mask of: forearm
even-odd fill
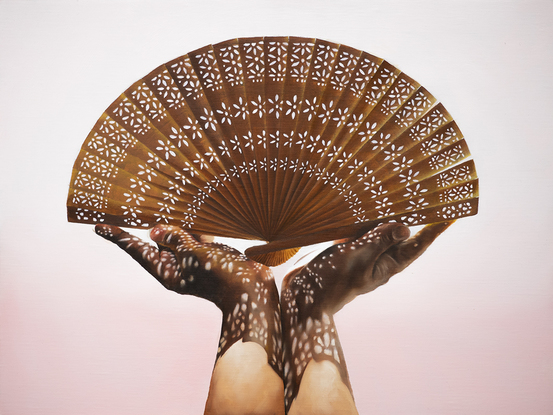
[[[352,402],[351,388],[343,352],[339,340],[333,317],[336,303],[341,297],[336,297],[335,281],[325,277],[318,266],[326,260],[324,253],[308,266],[290,273],[284,278],[281,299],[284,349],[285,401],[287,410],[298,408],[298,402],[292,403],[296,400],[300,401],[305,394],[316,396],[320,388],[316,385],[324,376],[329,383],[338,382],[334,391],[341,388],[343,394]],[[320,402],[326,401],[329,397],[321,396]],[[329,370],[333,373],[324,375]]]
[[[341,383],[351,390],[346,364],[332,315],[325,312],[309,316],[303,319],[298,319],[298,315],[302,314],[300,306],[297,314],[294,309],[298,305],[293,303],[285,303],[283,307],[283,326],[285,350],[284,354],[285,398],[286,407],[289,409],[293,401],[297,397],[300,390],[300,385],[305,382],[304,375],[307,367],[312,361],[317,362],[325,361],[331,363],[336,367]]]
[[[250,260],[236,250],[220,244],[203,242],[181,229],[158,224],[149,234],[158,247],[146,243],[119,228],[107,225],[97,225],[97,233],[118,245],[137,261],[166,288],[177,293],[201,297],[215,304],[223,313],[223,325],[205,413],[235,415],[253,414],[264,415],[284,414],[282,360],[282,342],[278,294],[271,271],[267,268]]]
[[[236,415],[252,414],[265,415],[284,414],[284,390],[282,366],[282,344],[280,314],[277,292],[273,282],[274,290],[262,284],[255,284],[256,290],[244,293],[235,301],[228,301],[223,310],[223,319],[216,363],[213,371],[205,413],[211,415],[219,414]]]
[[[357,414],[344,358],[332,316],[358,295],[367,293],[386,283],[390,278],[414,261],[450,223],[428,225],[410,240],[408,228],[397,223],[388,223],[375,228],[356,240],[344,241],[327,249],[306,266],[287,275],[283,281],[282,300],[282,314],[285,348],[285,387],[286,407],[290,414]]]

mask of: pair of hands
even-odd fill
[[[152,229],[150,235],[157,247],[151,245],[117,227],[109,225],[96,225],[96,233],[117,245],[129,254],[166,288],[181,294],[189,294],[207,299],[223,309],[226,303],[234,304],[237,297],[248,291],[249,286],[272,279],[272,274],[268,268],[249,259],[236,250],[221,244],[202,242],[182,229],[166,225],[158,225]],[[428,247],[452,222],[443,222],[425,226],[417,235],[410,238],[410,231],[406,226],[396,223],[383,224],[358,239],[335,245],[326,250],[306,266],[324,268],[325,287],[330,294],[326,296],[324,306],[332,314],[357,295],[369,292],[386,283],[392,276],[405,268],[423,253]],[[333,260],[325,262],[328,257]]]
[[[228,394],[229,378],[234,390],[231,406],[235,409],[252,400],[247,398],[257,386],[265,392],[256,391],[255,396],[269,393],[275,400],[261,400],[271,408],[272,414],[277,407],[283,414],[282,395],[287,409],[301,414],[302,403],[299,412],[291,404],[298,398],[304,371],[314,353],[333,355],[339,375],[341,379],[336,385],[341,394],[337,395],[355,411],[343,356],[330,316],[357,295],[369,292],[384,284],[416,259],[450,223],[428,225],[415,236],[409,239],[410,231],[406,226],[394,223],[379,226],[358,239],[338,243],[327,249],[302,268],[291,271],[284,279],[282,293],[280,298],[270,269],[249,259],[237,251],[224,245],[205,242],[179,228],[159,224],[151,230],[151,238],[158,246],[153,246],[116,227],[108,225],[96,225],[96,232],[125,250],[165,287],[178,293],[199,296],[215,303],[223,311],[223,323],[216,362],[240,339],[244,339],[241,345],[256,342],[265,349],[267,363],[273,368],[268,371],[251,363],[256,360],[249,359],[246,365],[240,360],[241,352],[229,353],[230,357],[221,364],[216,363],[207,406],[214,407]],[[313,382],[317,383],[320,373],[306,378],[307,391]],[[319,328],[313,332],[313,319],[318,317]],[[329,398],[320,397],[324,407]],[[233,362],[231,371],[227,371],[228,362]],[[276,383],[270,383],[266,379],[277,379]],[[319,331],[321,320],[326,325]],[[275,373],[283,380],[284,384],[275,377]],[[313,398],[308,392],[310,406]],[[241,365],[236,366],[237,355]],[[250,412],[239,409],[237,413]],[[226,386],[218,390],[220,383]],[[240,394],[246,390],[246,397]],[[264,354],[260,361],[265,361]],[[228,407],[228,402],[221,406]]]

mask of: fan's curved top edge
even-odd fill
[[[146,228],[158,223],[169,223],[199,233],[269,241],[283,249],[319,241],[352,236],[383,221],[396,221],[411,225],[455,219],[476,214],[478,202],[478,177],[464,137],[450,114],[425,88],[386,61],[357,49],[318,39],[301,37],[235,38],[200,48],[159,66],[130,87],[108,107],[87,137],[75,162],[67,202],[69,221],[89,223],[109,223],[121,226]]]

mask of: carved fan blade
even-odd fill
[[[67,203],[69,221],[87,223],[108,223],[121,226],[147,228],[159,223],[173,224],[199,234],[268,241],[267,245],[253,247],[246,252],[264,264],[279,265],[306,244],[354,236],[385,221],[396,221],[409,225],[424,224],[477,214],[479,180],[464,137],[446,109],[423,87],[386,61],[353,48],[317,39],[277,37],[235,39],[205,47],[168,62],[135,83],[108,107],[84,142],[74,166]]]

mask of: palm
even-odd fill
[[[96,232],[101,236],[117,244],[138,262],[166,288],[181,294],[189,294],[204,298],[214,303],[220,308],[224,308],[224,303],[245,293],[252,282],[272,281],[272,276],[269,269],[249,259],[236,250],[225,245],[214,243],[202,243],[190,234],[179,228],[162,225],[158,225],[151,230],[151,239],[157,243],[158,247],[146,243],[139,238],[114,226],[106,225],[96,225]]]

